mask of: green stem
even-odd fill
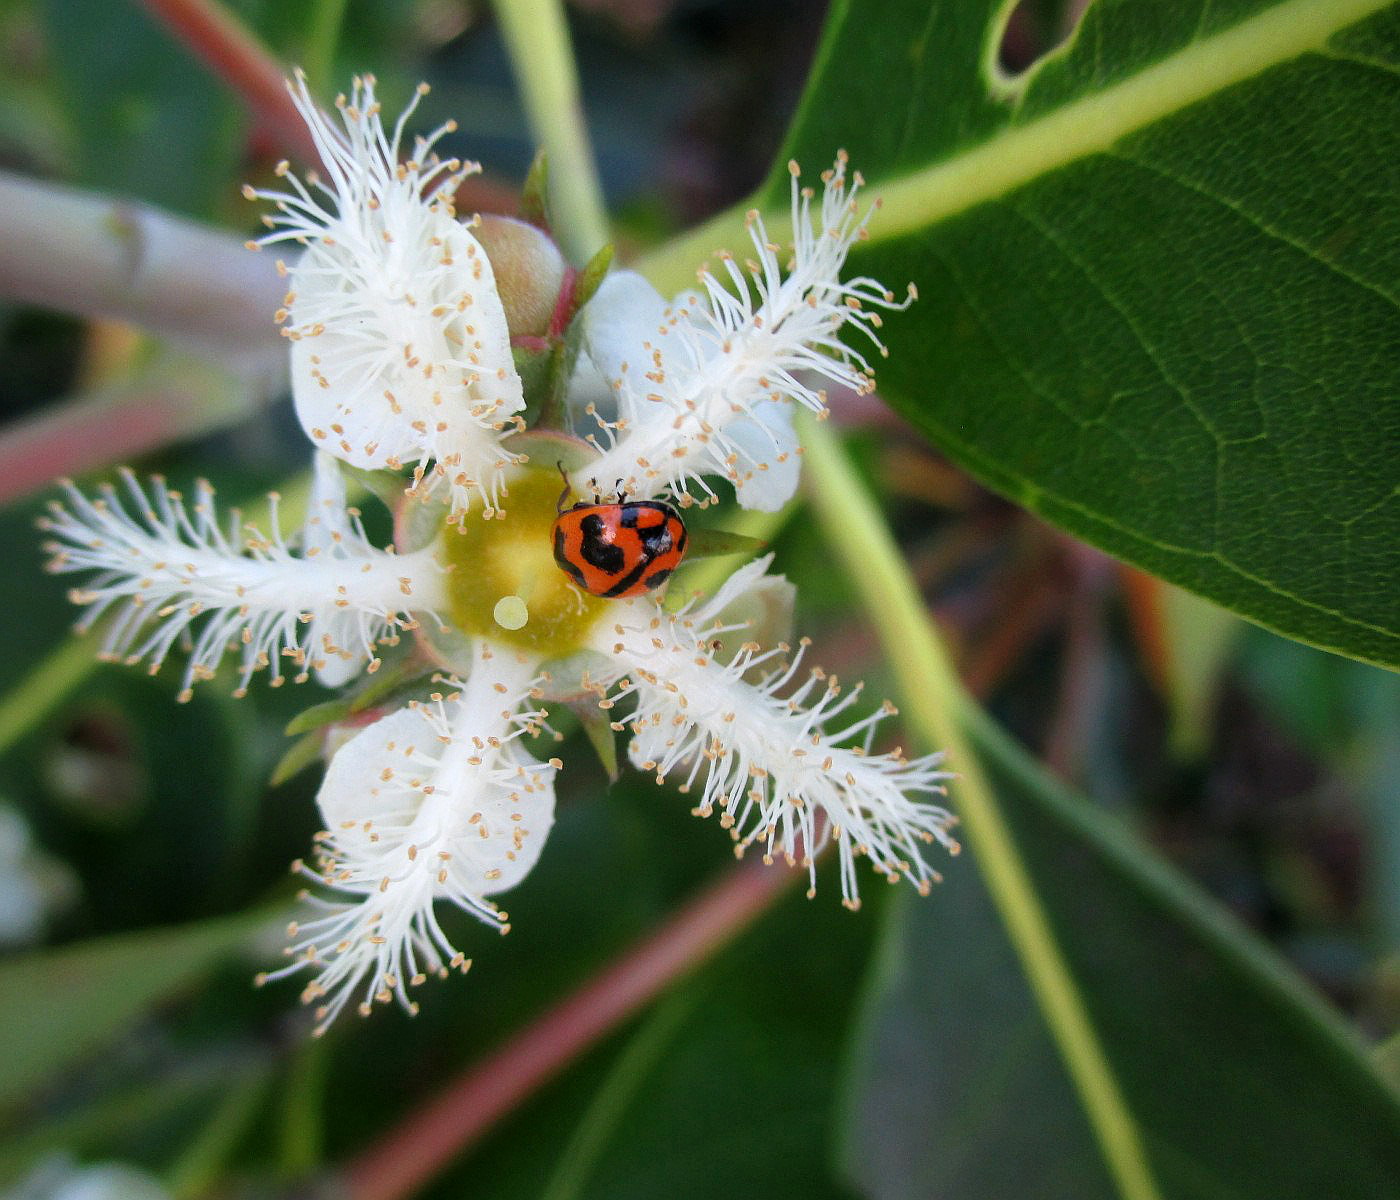
[[[577,266],[586,262],[610,240],[606,210],[582,111],[579,86],[564,9],[559,0],[496,0],[495,7],[533,133],[546,153],[552,218],[564,252]]]
[[[610,1141],[625,1134],[624,1119],[641,1086],[661,1060],[696,1007],[696,998],[691,989],[677,989],[658,1004],[626,1045],[593,1096],[557,1160],[553,1173],[540,1196],[540,1200],[574,1200],[585,1192],[590,1173]]]
[[[993,792],[972,749],[968,734],[986,718],[962,687],[916,587],[875,504],[829,428],[806,417],[801,423],[810,499],[827,534],[828,541],[862,599],[896,673],[908,729],[930,747],[942,747],[957,775],[955,795],[967,840],[1075,1086],[1113,1178],[1125,1200],[1161,1200],[1139,1131],[1098,1038],[1077,986]]]
[[[43,720],[72,691],[87,677],[97,664],[93,644],[87,640],[70,640],[61,644],[47,655],[21,682],[0,701],[0,754],[5,753]]]
[[[277,1167],[283,1179],[296,1180],[310,1177],[323,1159],[324,1133],[324,1108],[330,1060],[328,1039],[308,1040],[297,1049],[288,1067],[280,1107],[280,1118],[277,1129]]]
[[[312,6],[305,47],[303,67],[313,86],[322,89],[330,89],[336,54],[348,0],[315,0]]]

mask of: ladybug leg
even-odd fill
[[[572,492],[572,485],[563,467],[562,460],[558,460],[556,464],[563,480],[564,486],[557,502],[557,513],[562,514],[565,509],[565,503],[567,498]]]

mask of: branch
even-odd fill
[[[287,290],[271,256],[249,253],[239,239],[137,202],[107,198],[0,172],[0,296],[83,316],[109,318],[137,324],[208,357],[247,378],[261,380],[268,391],[285,379],[287,350],[271,318]]]
[[[496,1052],[471,1067],[352,1162],[344,1177],[346,1200],[399,1200],[414,1194],[503,1116],[665,989],[725,945],[757,917],[793,882],[805,874],[752,861],[730,872],[596,978],[572,994]]]

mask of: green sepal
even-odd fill
[[[724,530],[701,528],[687,531],[686,556],[688,560],[739,554],[752,555],[766,549],[768,543],[762,539]]]
[[[511,347],[515,369],[521,380],[525,404],[523,415],[527,426],[533,428],[539,426],[551,410],[554,384],[554,367],[559,348],[558,344],[551,341],[540,347],[518,346]]]
[[[285,736],[294,736],[317,730],[346,718],[350,715],[350,697],[342,697],[319,703],[304,710],[288,722],[284,729]]]
[[[289,721],[284,730],[288,737],[323,728],[382,703],[415,686],[431,672],[429,666],[414,655],[408,655],[392,663],[388,663],[368,679],[358,691],[308,708]]]
[[[403,498],[408,482],[404,477],[391,471],[360,468],[341,462],[339,467],[352,493],[358,488],[374,496],[391,512],[395,511]]]
[[[595,294],[610,270],[615,254],[615,245],[608,243],[598,250],[579,272],[575,280],[568,316],[569,323],[577,313]]]
[[[277,787],[290,780],[315,763],[321,756],[323,744],[323,733],[319,728],[305,734],[290,746],[276,765],[269,778],[269,786]]]
[[[597,701],[590,696],[569,704],[569,708],[577,717],[610,782],[616,783],[620,775],[615,732],[612,728],[610,711],[599,708]]]
[[[519,212],[522,219],[546,231],[551,229],[548,201],[548,166],[546,153],[542,148],[534,158],[523,185]]]

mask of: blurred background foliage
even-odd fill
[[[16,955],[0,962],[0,1013],[25,1013],[25,1045],[0,1072],[0,1190],[54,1150],[146,1166],[178,1194],[286,1186],[354,1156],[443,1082],[601,968],[727,867],[728,844],[675,796],[630,773],[612,787],[580,746],[569,746],[559,822],[540,867],[510,900],[514,931],[503,943],[462,928],[479,961],[468,981],[429,988],[417,1020],[388,1011],[311,1043],[289,987],[248,986],[278,940],[229,954],[290,886],[285,869],[316,829],[314,770],[269,789],[287,721],[315,696],[257,688],[239,703],[212,687],[177,707],[171,682],[103,667],[50,704],[18,690],[67,649],[64,586],[40,572],[35,497],[0,511],[0,603],[12,619],[0,690],[24,702],[0,721],[0,838],[0,874],[24,883],[11,908],[43,917],[0,926]],[[842,413],[856,454],[973,691],[1051,770],[1124,822],[1272,947],[1369,1043],[1382,1043],[1400,1025],[1400,690],[1394,675],[1274,636],[1075,543],[969,480],[898,419],[872,405]],[[691,978],[528,1100],[424,1194],[486,1197],[823,1196],[1084,1197],[1111,1194],[1068,1090],[965,857],[931,900],[910,903],[869,888],[866,910],[852,917],[826,891],[812,904],[790,894]],[[822,26],[823,4],[791,0],[578,0],[570,12],[590,130],[625,255],[741,199],[764,179],[794,108]],[[239,185],[264,179],[281,154],[215,78],[136,4],[121,0],[0,0],[0,167],[152,203],[245,234],[256,227]],[[303,63],[323,94],[372,68],[391,112],[422,78],[434,85],[422,120],[458,119],[450,150],[485,162],[490,187],[515,192],[535,152],[490,8],[457,0],[241,0],[230,5],[283,61]],[[129,370],[150,348],[135,331],[0,303],[0,416],[11,422]],[[224,496],[251,502],[304,467],[304,440],[282,399],[242,424],[151,455],[139,465],[180,480],[210,477]],[[799,513],[777,539],[778,564],[800,587],[799,627],[817,638],[820,662],[889,690],[877,650],[813,523]],[[1086,870],[1074,929],[1101,939],[1106,970],[1135,971],[1128,943],[1169,956],[1168,941],[1140,940],[1157,918],[1110,928],[1129,901]],[[1022,6],[1002,52],[1014,68],[1054,42],[1064,16],[1048,1]],[[1372,1118],[1343,1089],[1299,1124],[1300,1137]],[[1308,1106],[1261,1075],[1239,1104]],[[1214,1038],[1241,1037],[1224,991]],[[1047,855],[1066,852],[1060,833],[1025,833]],[[67,956],[25,957],[32,946],[68,947]],[[888,988],[891,954],[910,977]],[[928,934],[901,954],[913,920]]]

